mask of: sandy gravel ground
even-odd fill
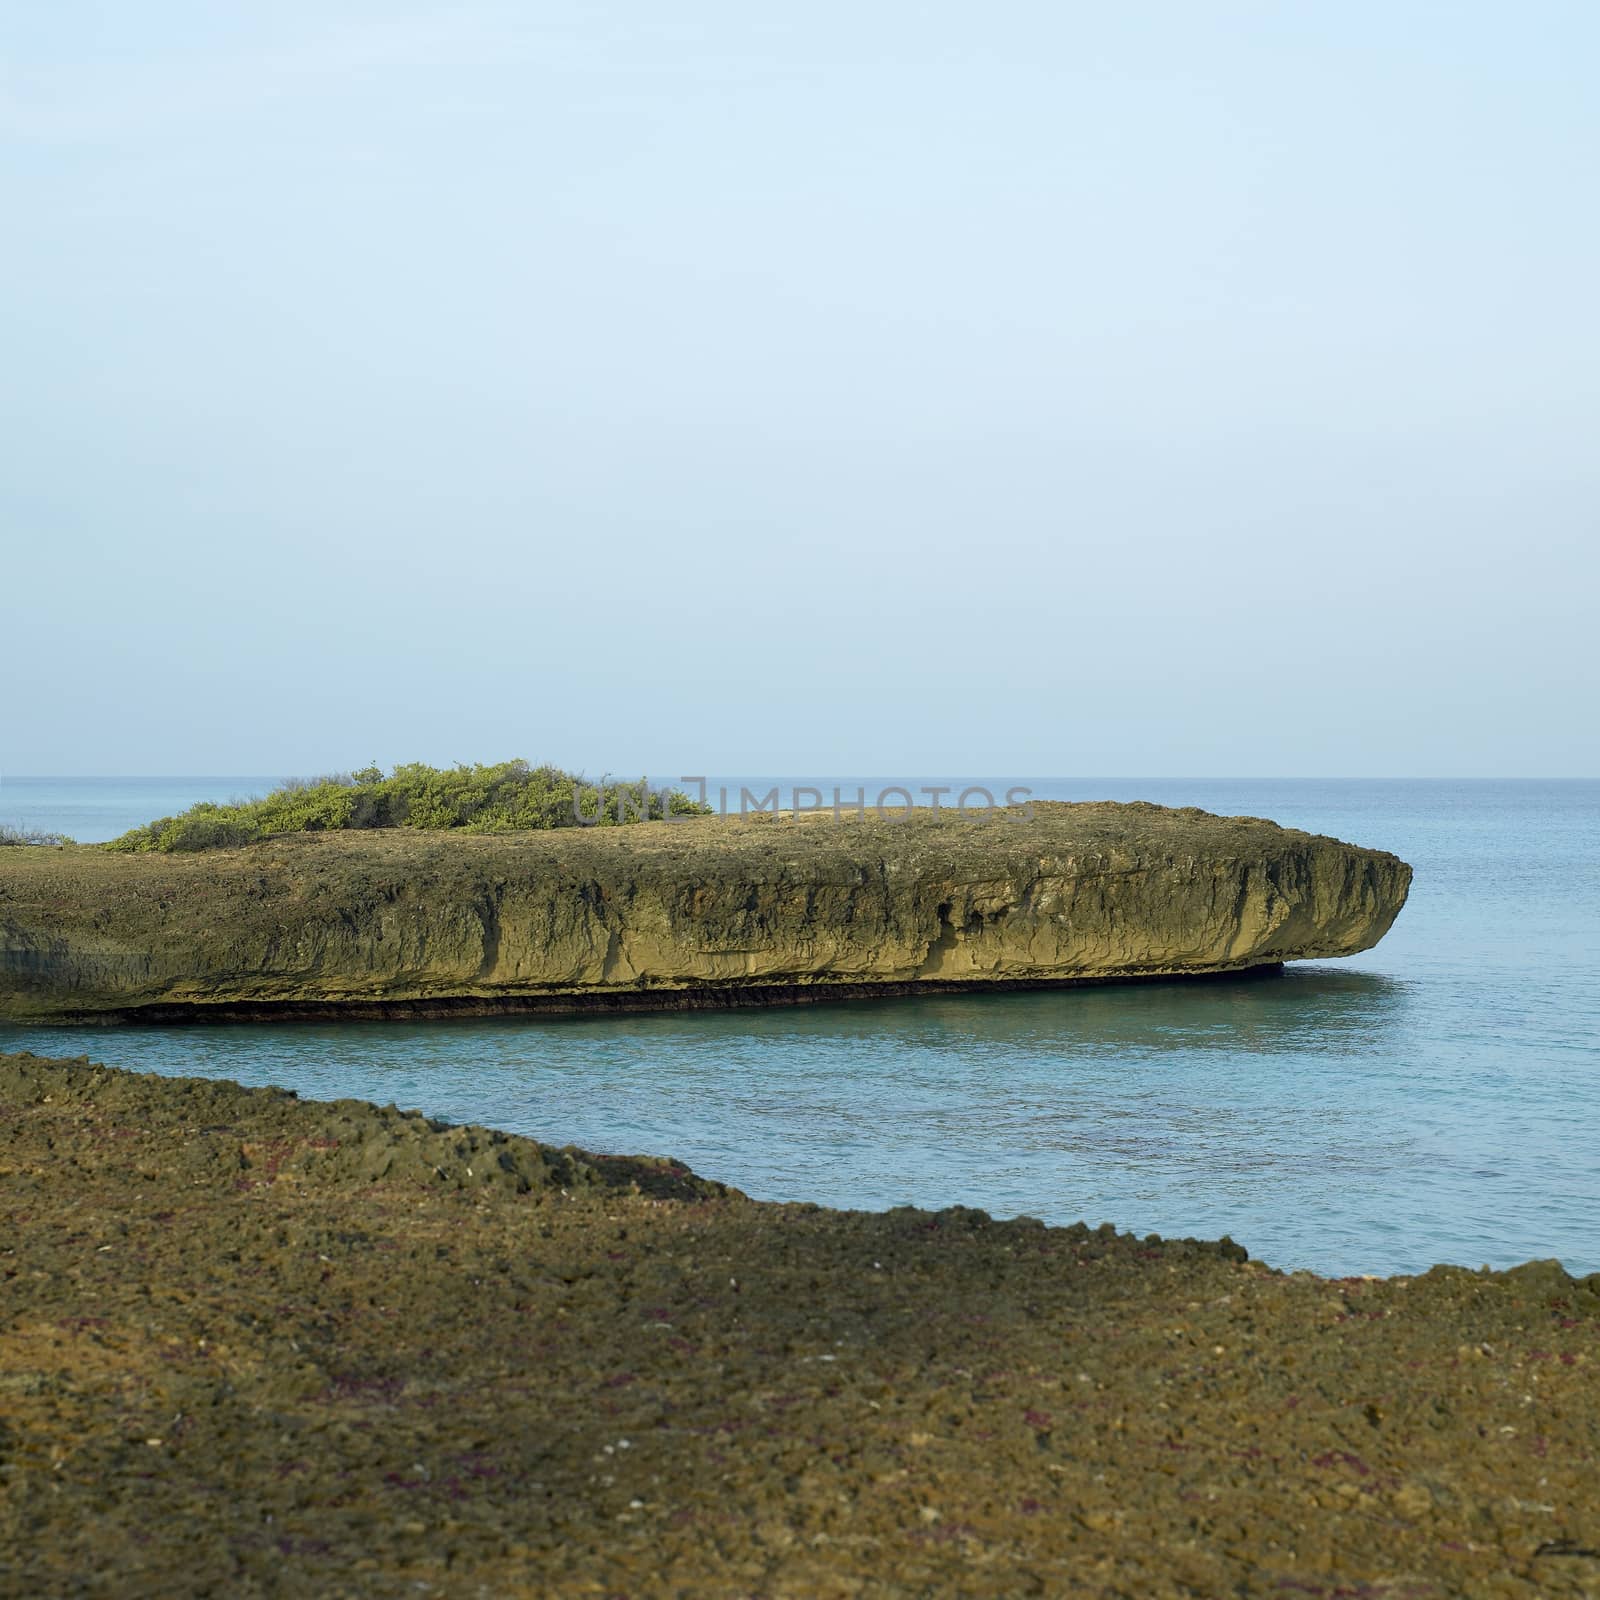
[[[1600,1284],[1539,1263],[1498,1275],[1442,1268],[1416,1279],[1334,1281],[1269,1271],[1234,1246],[1160,1241],[958,1211],[867,1214],[755,1203],[668,1162],[595,1157],[383,1109],[23,1057],[0,1057],[0,1594],[7,1596],[462,1596],[767,1597],[1033,1595],[1377,1597],[1600,1595]]]

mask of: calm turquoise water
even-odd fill
[[[1600,782],[1032,781],[1040,797],[1146,799],[1263,816],[1399,852],[1418,869],[1410,905],[1379,949],[1344,962],[1293,967],[1282,979],[880,1002],[769,1011],[566,1020],[100,1030],[0,1030],[0,1047],[89,1055],[118,1065],[287,1085],[314,1097],[353,1095],[606,1150],[666,1152],[759,1196],[853,1206],[958,1204],[1170,1234],[1233,1235],[1272,1264],[1334,1273],[1417,1271],[1439,1260],[1499,1266],[1555,1254],[1573,1271],[1600,1270],[1600,1138]],[[260,790],[269,780],[77,780],[50,785],[0,784],[0,817],[95,838],[197,799]]]

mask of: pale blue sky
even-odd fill
[[[1594,613],[1600,577],[1600,206],[1600,7],[1585,3],[1010,3],[358,4],[0,3],[0,629],[0,772],[299,772],[376,760],[546,758],[596,770],[1479,775],[1598,774]]]

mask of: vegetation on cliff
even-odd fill
[[[516,760],[491,765],[477,764],[441,769],[418,763],[398,765],[387,777],[379,767],[288,783],[264,797],[225,804],[202,802],[177,816],[158,819],[112,840],[105,848],[121,852],[182,852],[242,846],[270,836],[295,833],[404,828],[490,833],[550,829],[583,824],[607,826],[661,817],[665,806],[673,816],[705,813],[708,808],[678,791],[652,788],[645,779],[630,783],[588,779],[553,767]]]

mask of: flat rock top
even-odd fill
[[[1415,1279],[1340,1281],[1270,1272],[1234,1247],[992,1219],[977,1211],[853,1213],[754,1202],[665,1162],[597,1157],[393,1110],[0,1056],[0,1588],[20,1594],[555,1594],[849,1596],[954,1595],[1592,1595],[1600,1561],[1593,1464],[1600,1453],[1600,1277],[1574,1282],[1553,1262],[1492,1274],[1441,1268]]]
[[[808,876],[854,875],[864,867],[974,875],[1019,864],[1146,860],[1257,860],[1293,849],[1330,848],[1394,862],[1395,857],[1251,817],[1218,817],[1196,808],[1168,808],[1142,802],[1073,804],[1040,802],[1029,819],[1003,808],[985,817],[914,815],[902,821],[825,815],[794,821],[783,818],[694,818],[677,822],[485,835],[400,829],[285,835],[242,849],[179,854],[114,854],[92,847],[0,849],[0,894],[26,895],[47,883],[62,894],[128,884],[160,886],[267,869],[337,878],[346,874],[422,872],[434,876],[555,871],[576,876],[618,874],[711,882],[797,871]]]

